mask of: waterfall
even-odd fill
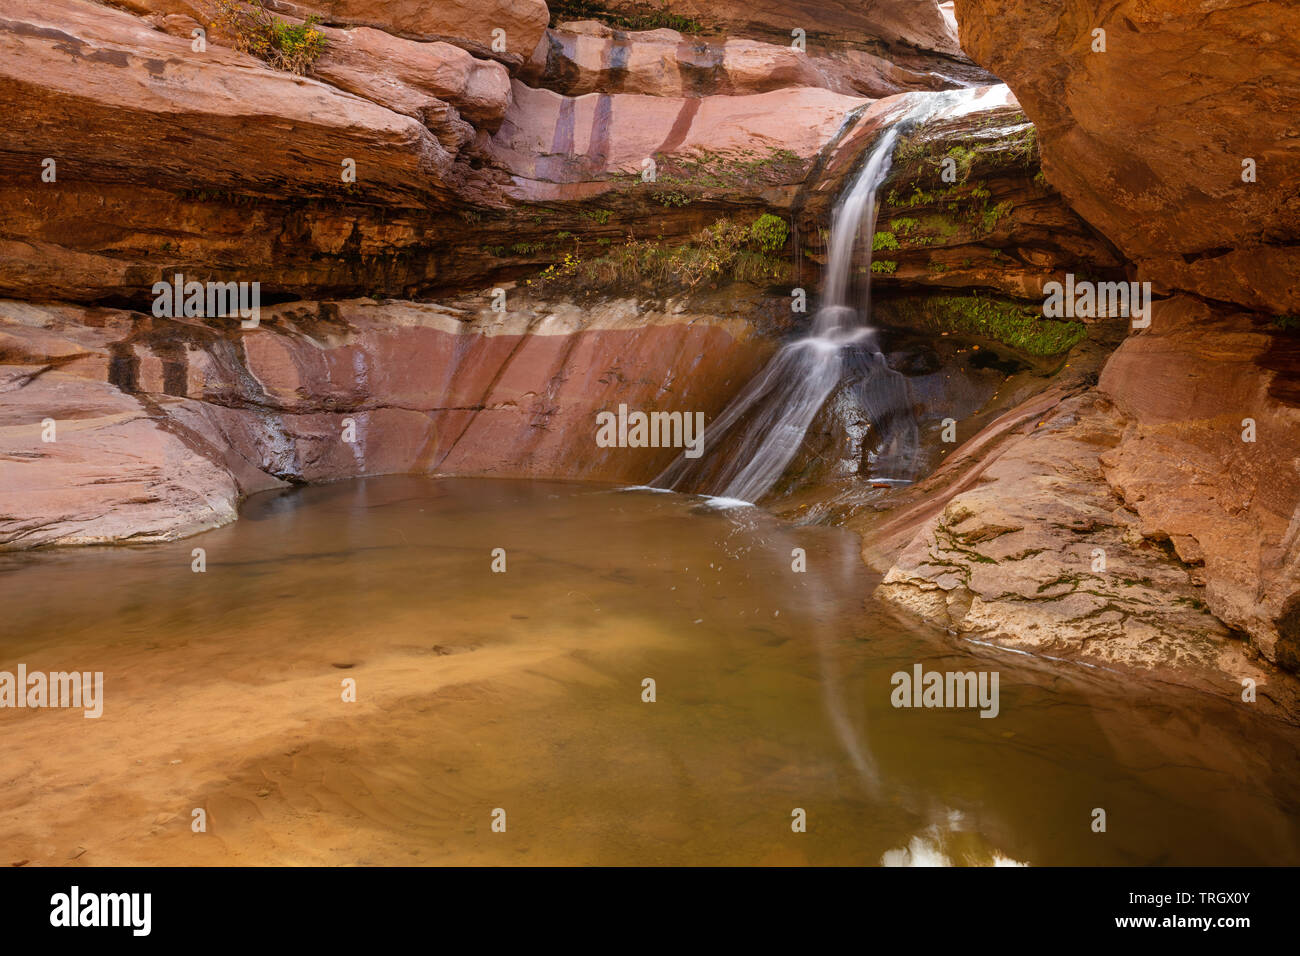
[[[705,430],[703,456],[694,460],[681,457],[652,482],[652,486],[694,491],[756,503],[778,480],[798,451],[813,420],[848,370],[862,377],[857,397],[879,437],[875,478],[910,480],[919,444],[905,378],[887,366],[870,323],[871,242],[876,228],[877,190],[887,176],[898,131],[897,122],[879,135],[859,172],[833,213],[828,263],[821,302],[806,336],[783,345],[770,362]],[[851,303],[851,276],[859,237],[866,237],[858,262],[865,262],[867,280],[861,303]]]

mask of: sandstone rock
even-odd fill
[[[194,449],[184,437],[151,418],[143,404],[103,382],[92,382],[56,371],[33,376],[29,367],[1,366],[0,371],[0,497],[0,548],[21,548],[53,543],[69,544],[161,540],[184,536],[234,520],[241,488],[229,473]],[[54,441],[44,441],[45,421],[55,421]]]
[[[647,314],[629,300],[592,308],[534,303],[501,315],[479,301],[470,308],[391,302],[292,303],[264,310],[260,328],[243,331],[228,323],[157,319],[120,310],[0,303],[0,389],[0,486],[6,505],[0,524],[0,547],[178,537],[233,519],[240,496],[293,481],[317,481],[402,472],[645,481],[657,474],[678,451],[670,448],[599,448],[595,442],[595,414],[619,406],[713,413],[761,366],[774,347],[741,316],[753,310],[738,303],[732,315],[691,313],[674,306]],[[54,420],[58,442],[41,443],[42,422]]]
[[[733,161],[759,164],[781,152],[806,160],[816,155],[833,137],[849,113],[866,101],[815,88],[791,88],[756,95],[689,98],[620,94],[567,97],[545,90],[537,90],[515,81],[511,106],[494,143],[495,156],[516,175],[515,197],[536,200],[595,195],[613,187],[611,177],[617,173],[641,175],[643,160],[670,155],[714,154],[732,157]],[[648,186],[647,193],[671,189],[670,185]]]
[[[1300,7],[1235,0],[1199,5],[1176,0],[956,0],[964,49],[978,62],[1007,81],[1040,131],[1045,174],[1077,211],[1141,266],[1143,277],[1169,289],[1186,289],[1211,298],[1282,312],[1295,308],[1297,264],[1294,242],[1300,234],[1300,170],[1290,159],[1299,141],[1294,119],[1300,97],[1294,66],[1300,59]],[[1243,160],[1256,163],[1257,182],[1243,182]],[[1106,52],[1093,52],[1094,30],[1105,30]]]
[[[890,564],[876,597],[969,639],[1052,657],[1133,671],[1194,686],[1226,699],[1238,699],[1243,677],[1256,679],[1272,712],[1295,714],[1294,692],[1276,674],[1251,661],[1240,643],[1206,608],[1206,593],[1198,571],[1168,560],[1160,548],[1130,533],[1138,520],[1103,480],[1100,455],[1115,445],[1122,417],[1095,393],[1069,395],[1056,390],[1037,397],[990,426],[923,484],[924,493],[877,525],[867,550],[870,560]],[[907,541],[897,552],[884,542]]]
[[[519,76],[530,85],[573,96],[592,92],[633,93],[667,96],[700,95],[737,95],[765,92],[786,87],[814,86],[849,95],[881,97],[911,89],[940,90],[966,85],[961,81],[930,70],[907,68],[882,57],[857,49],[838,50],[814,56],[784,44],[738,39],[708,40],[684,35],[672,29],[624,32],[594,21],[578,21],[548,31]]]
[[[472,123],[492,131],[499,127],[509,96],[509,74],[499,62],[474,57],[459,46],[438,41],[419,42],[366,26],[340,30],[317,23],[315,28],[325,36],[324,50],[311,67],[309,75],[396,111],[423,120],[436,134],[443,130],[440,107],[449,104]],[[215,0],[125,0],[121,5],[139,14],[166,33],[189,40],[195,27],[203,26],[206,42],[234,49],[237,41]],[[270,4],[275,19],[292,24],[302,24],[302,18],[284,14],[278,5]]]
[[[793,28],[805,30],[809,52],[816,52],[820,46],[859,45],[869,41],[956,56],[962,54],[950,20],[943,15],[936,0],[878,0],[866,4],[845,0],[678,0],[667,0],[659,6],[660,13],[691,20],[710,30],[738,37],[755,37],[789,44]],[[602,6],[615,13],[635,15],[646,12],[644,0],[604,0]]]
[[[827,86],[826,79],[808,56],[790,47],[745,40],[731,40],[714,43],[687,39],[676,30],[664,29],[626,33],[593,21],[581,21],[547,31],[521,75],[529,84],[572,96],[595,92],[680,96],[690,94],[737,94],[758,93],[789,86]]]
[[[423,43],[397,38],[378,30],[361,27],[348,30],[322,29],[329,41],[312,69],[312,76],[401,113],[419,118],[437,132],[442,108],[448,103],[477,128],[495,131],[503,120],[510,96],[509,75],[504,67],[492,61],[478,59],[456,46],[442,42]]]
[[[1156,303],[1150,329],[1128,338],[1107,363],[1098,386],[1131,421],[1117,447],[1102,457],[1106,478],[1140,518],[1140,532],[1146,538],[1169,542],[1184,563],[1203,565],[1209,609],[1230,626],[1247,633],[1265,657],[1293,670],[1300,669],[1300,636],[1293,611],[1300,602],[1300,408],[1300,347],[1293,337],[1231,312],[1216,312],[1196,300],[1182,297]],[[1254,422],[1253,442],[1245,440],[1248,420]]]
[[[0,133],[0,169],[38,190],[89,179],[98,182],[141,182],[180,189],[210,188],[252,193],[329,197],[344,195],[339,166],[346,157],[356,161],[358,194],[399,204],[419,204],[455,194],[466,171],[454,169],[454,157],[417,121],[315,81],[273,70],[254,58],[212,45],[201,55],[192,52],[189,42],[151,29],[132,15],[83,0],[12,0],[0,25],[0,90],[11,107],[8,122]],[[40,177],[45,156],[58,161],[58,182],[42,184]]]
[[[567,98],[515,84],[516,104],[494,141],[486,139],[508,102],[501,68],[439,44],[398,38],[366,28],[338,31],[319,64],[326,78],[372,99],[350,94],[322,80],[292,76],[221,45],[219,32],[202,55],[193,51],[179,19],[175,37],[119,10],[79,0],[21,0],[0,34],[7,56],[0,78],[22,111],[0,142],[0,199],[9,211],[0,224],[0,294],[51,301],[116,302],[147,310],[153,283],[178,272],[203,281],[259,281],[265,297],[429,296],[534,275],[555,257],[514,251],[552,249],[559,234],[579,235],[591,244],[630,236],[684,238],[737,208],[787,208],[846,113],[863,101],[818,89],[796,88],[748,97],[672,98],[626,95]],[[646,151],[658,149],[671,177],[702,160],[727,169],[725,189],[696,189],[694,182],[649,190],[619,170],[638,172]],[[209,15],[201,0],[140,0],[132,6],[160,18]],[[58,161],[56,182],[41,182],[42,159]],[[342,183],[340,163],[356,160],[357,183]],[[557,201],[544,209],[518,204],[521,199]],[[700,183],[712,182],[716,169],[700,167]],[[158,136],[176,148],[157,149]],[[73,125],[86,135],[66,136]]]
[[[302,3],[280,0],[275,7],[300,18],[314,13],[323,16],[325,24],[375,27],[393,35],[424,41],[441,40],[460,46],[479,56],[493,58],[514,66],[526,59],[537,46],[548,21],[548,10],[544,0],[392,0],[307,0]],[[498,39],[504,50],[493,49]]]

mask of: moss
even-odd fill
[[[960,232],[962,226],[939,214],[935,214],[921,218],[921,228],[929,233],[934,233],[943,238],[948,238]]]
[[[790,279],[790,263],[769,254],[769,245],[776,240],[770,224],[754,232],[755,223],[745,224],[723,217],[695,235],[689,243],[670,246],[660,241],[632,239],[618,246],[611,246],[608,239],[598,241],[603,254],[593,259],[580,259],[576,248],[561,261],[553,263],[527,283],[534,286],[562,281],[570,290],[605,291],[649,287],[661,293],[668,289],[689,290],[707,281],[732,280],[764,285]]]
[[[918,222],[915,218],[901,217],[891,221],[889,224],[892,231],[898,234],[906,236],[917,226]]]
[[[1036,593],[1041,594],[1045,591],[1058,586],[1067,584],[1071,585],[1071,592],[1077,590],[1082,581],[1081,575],[1077,574],[1064,573],[1051,580],[1039,585],[1036,590]]]
[[[901,321],[914,326],[939,331],[952,331],[981,336],[1031,356],[1048,357],[1065,353],[1086,336],[1086,327],[1080,322],[1043,319],[1040,309],[992,297],[966,295],[962,296],[932,296],[917,300],[900,300],[890,305]]]
[[[782,148],[759,152],[747,149],[736,149],[720,152],[697,148],[688,154],[655,155],[656,175],[651,199],[663,205],[685,205],[706,193],[755,192],[771,186],[785,185],[801,181],[806,175],[808,163],[792,151]],[[614,177],[623,189],[636,189],[643,185],[639,173],[619,173]]]

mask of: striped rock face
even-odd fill
[[[644,312],[626,300],[591,309],[535,303],[505,314],[483,307],[342,301],[267,308],[255,330],[111,310],[5,304],[0,309],[0,348],[3,352],[0,485],[7,513],[0,525],[0,546],[166,539],[226,523],[243,495],[292,483],[396,473],[647,481],[680,453],[665,447],[602,447],[596,442],[598,413],[624,405],[633,410],[716,414],[728,397],[761,367],[774,345],[740,318],[669,311]]]

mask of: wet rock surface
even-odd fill
[[[690,313],[673,304],[651,312],[630,301],[613,301],[598,309],[534,303],[503,315],[477,301],[442,305],[353,301],[291,304],[266,311],[257,330],[161,319],[115,310],[0,303],[0,484],[6,511],[0,519],[0,547],[175,538],[233,520],[241,496],[292,483],[396,473],[581,478],[632,483],[649,479],[676,454],[672,448],[601,448],[595,443],[596,412],[628,406],[715,414],[727,397],[761,366],[773,347],[746,317],[762,310],[735,307],[727,314]]]

